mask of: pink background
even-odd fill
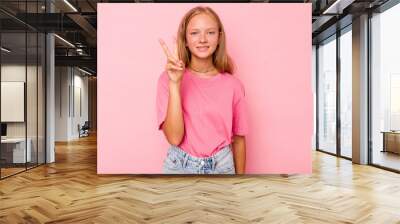
[[[311,173],[311,150],[313,127],[313,100],[311,84],[311,4],[267,4],[263,3],[219,4],[201,4],[211,6],[219,15],[226,29],[228,50],[237,67],[236,76],[242,81],[245,87],[248,105],[250,133],[247,137],[247,162],[246,173],[258,174],[275,173]],[[166,155],[168,144],[162,132],[157,130],[156,111],[155,104],[157,80],[165,65],[166,59],[157,39],[162,37],[171,48],[180,20],[189,9],[200,4],[162,4],[153,3],[113,4],[98,4],[98,157],[97,170],[99,174],[154,174],[161,173],[162,162]]]

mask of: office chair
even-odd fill
[[[78,126],[79,132],[79,138],[82,137],[86,137],[90,134],[88,132],[90,128],[89,121],[85,121],[84,125],[83,126],[79,128],[79,124]]]

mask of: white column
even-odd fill
[[[46,97],[46,163],[51,163],[55,162],[55,147],[54,143],[55,127],[55,47],[54,34],[50,33],[46,35]],[[54,7],[52,3],[48,0],[46,6],[47,8],[47,12],[54,12]]]
[[[352,31],[352,65],[352,93],[353,97],[352,104],[352,162],[359,164],[368,164],[368,81],[368,15],[364,14],[359,17],[354,19],[353,18]]]

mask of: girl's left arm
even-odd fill
[[[244,174],[245,170],[246,153],[246,149],[245,136],[241,136],[235,135],[233,138],[233,142],[232,144],[234,159],[236,174]]]

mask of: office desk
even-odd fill
[[[388,131],[384,132],[380,132],[383,133],[383,151],[381,152],[390,152],[400,154],[400,132],[397,132]]]
[[[5,139],[1,139],[1,156],[6,162],[7,163],[20,163],[31,162],[31,148],[32,142],[30,138],[27,138],[27,146],[26,155],[25,152],[25,138],[7,138]]]

